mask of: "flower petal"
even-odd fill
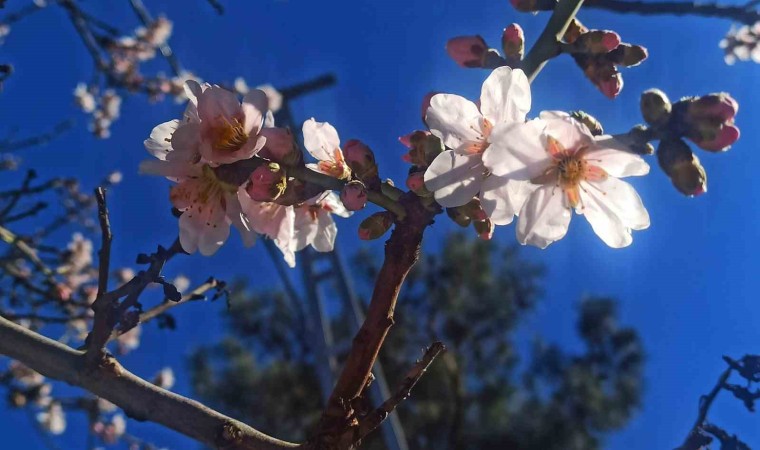
[[[527,182],[491,175],[484,180],[481,187],[480,198],[481,204],[483,209],[491,220],[496,225],[506,225],[512,222],[515,215],[517,215],[528,197],[537,186]]]
[[[244,96],[241,107],[245,116],[244,123],[244,129],[247,134],[257,134],[262,127],[263,121],[268,111],[268,99],[265,93],[258,89],[251,90]]]
[[[145,147],[150,154],[161,160],[166,160],[166,154],[172,150],[172,145],[171,143],[172,135],[180,124],[179,120],[173,120],[171,121],[165,122],[154,127],[148,139],[147,138],[144,142]]]
[[[531,106],[531,96],[530,85],[526,76],[522,70],[504,66],[495,69],[483,83],[480,100],[480,109],[483,115],[494,125],[507,122],[523,122]]]
[[[320,214],[318,217],[318,230],[311,244],[314,249],[319,252],[329,252],[333,250],[338,229],[330,213],[325,214]]]
[[[640,176],[648,174],[650,169],[649,165],[644,161],[642,157],[627,150],[627,147],[621,142],[608,135],[596,137],[596,146],[586,154],[585,159],[595,159],[599,161],[594,163],[602,168],[610,175],[618,178],[632,176]]]
[[[211,86],[202,92],[198,99],[198,113],[202,122],[207,122],[214,125],[220,117],[229,121],[233,118],[238,117],[241,111],[240,103],[236,94],[220,87],[216,86]]]
[[[546,149],[545,144],[542,140],[542,131],[545,123],[539,119],[535,119],[528,122],[522,123],[502,124],[494,128],[490,138],[491,145],[483,152],[483,164],[493,175],[504,176],[519,180],[530,180],[543,174],[552,164],[552,160]]]
[[[311,155],[318,160],[323,161],[334,161],[335,149],[339,149],[340,143],[339,137],[335,128],[327,122],[317,122],[312,118],[303,123],[304,145]]]
[[[570,151],[577,151],[584,147],[591,148],[594,146],[594,137],[591,135],[586,126],[578,122],[568,114],[560,111],[545,111],[540,114],[540,118],[545,121],[546,125],[544,132],[545,135],[544,140],[546,140],[546,136],[551,136],[560,142],[564,148]]]
[[[630,245],[632,241],[631,230],[648,229],[650,222],[649,216],[638,195],[631,185],[615,178],[611,177],[601,182],[585,184],[582,194],[582,205],[577,211],[585,215],[597,235],[608,245],[613,248],[621,248]]]
[[[571,210],[564,206],[562,191],[554,186],[542,186],[534,191],[521,209],[516,229],[518,241],[522,244],[528,244],[543,248],[565,236],[571,219]]]
[[[449,150],[439,154],[425,172],[424,179],[426,188],[434,193],[435,199],[442,207],[454,207],[463,205],[470,201],[479,192],[483,177],[484,169],[480,155],[461,155]]]
[[[425,121],[433,134],[441,139],[444,145],[452,149],[459,147],[466,142],[482,139],[481,130],[482,115],[474,103],[460,96],[452,94],[437,94],[431,98],[430,105],[426,112]]]

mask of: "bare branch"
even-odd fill
[[[695,450],[700,447],[693,446],[702,441],[698,440],[701,435],[700,431],[705,423],[709,410],[717,396],[723,388],[727,380],[733,371],[733,367],[728,367],[720,376],[716,384],[708,394],[700,398],[698,414],[696,421],[690,430],[683,444],[676,450]]]
[[[181,74],[182,70],[178,61],[167,41],[160,45],[159,49],[162,55],[166,60],[173,71],[174,75],[178,76]],[[142,0],[129,0],[132,8],[144,26],[149,26],[153,21],[152,17],[143,3]]]
[[[652,2],[620,0],[587,0],[583,6],[587,8],[601,9],[618,13],[628,13],[644,15],[687,15],[727,19],[750,25],[760,21],[760,11],[754,9],[756,2],[750,2],[746,5],[722,5],[715,3],[703,3],[678,1]]]
[[[95,189],[95,195],[98,207],[98,215],[102,238],[102,243],[99,252],[99,263],[98,286],[97,298],[103,297],[108,289],[108,280],[110,272],[110,257],[111,245],[113,237],[110,224],[109,214],[106,201],[106,193],[104,188],[100,187]]]
[[[121,407],[129,416],[139,420],[152,421],[181,433],[210,447],[234,450],[270,450],[296,448],[297,444],[281,441],[266,435],[238,421],[223,415],[195,401],[163,389],[130,373],[113,358],[108,359],[107,364],[91,369],[86,365],[85,354],[20,326],[0,317],[0,353],[16,359],[44,376],[78,386]]]
[[[75,124],[73,120],[69,119],[61,122],[54,126],[52,130],[35,136],[15,141],[5,140],[7,141],[0,141],[0,151],[16,151],[32,147],[43,145],[48,143],[70,129]],[[0,67],[0,73],[2,70]]]
[[[522,67],[530,81],[534,80],[548,60],[556,56],[560,53],[559,43],[570,23],[577,13],[583,3],[583,0],[559,0],[554,7],[554,10],[545,28],[534,45],[527,54],[523,62]]]

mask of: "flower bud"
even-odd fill
[[[252,199],[256,201],[267,202],[273,201],[282,195],[287,185],[285,174],[284,170],[275,161],[267,164],[263,164],[257,167],[250,175],[250,182],[246,189],[247,192]]]
[[[429,166],[432,162],[444,149],[441,140],[427,131],[417,130],[405,136],[400,137],[399,141],[411,150],[401,158],[405,161],[422,168]]]
[[[387,211],[381,211],[373,214],[362,221],[359,227],[359,238],[363,240],[371,240],[379,238],[388,231],[393,224],[394,220],[394,217],[392,213]]]
[[[715,123],[707,120],[703,120],[693,125],[692,124],[686,136],[702,149],[714,152],[727,151],[733,143],[737,141],[740,136],[739,128],[731,123]]]
[[[406,185],[409,190],[413,192],[419,196],[424,197],[430,196],[431,192],[425,188],[424,179],[424,172],[420,171],[410,173],[406,181]]]
[[[486,213],[483,209],[480,201],[477,197],[472,200],[464,205],[460,207],[464,213],[475,221],[484,221],[488,219],[488,215]]]
[[[648,52],[646,48],[638,45],[625,44],[621,44],[610,53],[610,60],[615,63],[627,67],[632,67],[637,65],[644,61],[648,56]]]
[[[657,153],[658,162],[663,171],[667,174],[678,191],[687,196],[696,196],[707,192],[706,173],[699,160],[689,148],[687,144],[680,139],[674,140],[665,140],[661,141]]]
[[[354,180],[347,183],[342,189],[339,198],[348,211],[355,211],[363,209],[366,205],[367,201],[367,189],[361,181]]]
[[[470,225],[472,221],[472,219],[464,213],[461,207],[457,207],[453,208],[447,208],[446,211],[447,215],[458,225],[462,227],[466,227]]]
[[[617,32],[606,30],[592,30],[580,35],[577,40],[577,44],[588,53],[595,54],[606,54],[621,45],[621,39]]]
[[[297,147],[290,129],[284,128],[263,128],[260,134],[266,138],[266,143],[257,156],[271,160],[286,166],[294,166],[300,164],[304,157]]]
[[[352,139],[347,142],[343,148],[344,157],[349,167],[357,178],[365,182],[371,190],[374,184],[379,185],[378,169],[373,152],[367,145],[358,140]]]
[[[623,85],[623,81],[621,73],[615,71],[615,72],[608,76],[607,77],[599,78],[597,82],[595,83],[600,91],[608,98],[613,99],[619,94],[622,89]]]
[[[474,36],[461,36],[450,39],[447,43],[446,50],[449,55],[459,66],[467,68],[474,68],[483,67],[485,62],[485,58],[489,48],[484,40],[480,35]]]
[[[472,223],[479,237],[484,240],[489,240],[493,237],[494,226],[493,222],[489,219],[482,221],[476,221]]]
[[[739,104],[728,93],[716,93],[706,95],[689,101],[687,111],[687,115],[690,119],[695,120],[707,118],[723,121],[728,121],[734,118],[738,112]]]
[[[649,124],[655,126],[660,126],[666,124],[670,118],[672,110],[672,105],[665,93],[658,89],[650,89],[641,94],[640,107],[644,120]]]
[[[504,29],[502,37],[502,47],[505,57],[509,63],[516,63],[522,60],[524,53],[524,32],[520,25],[513,23]]]
[[[579,39],[581,35],[589,31],[581,22],[574,18],[570,23],[563,37],[563,41],[569,44],[573,44]]]
[[[593,136],[599,136],[604,134],[603,126],[596,118],[585,112],[580,110],[578,111],[573,111],[570,113],[571,117],[586,126],[586,127]]]

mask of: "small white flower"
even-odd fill
[[[97,106],[96,100],[94,96],[89,90],[85,83],[78,83],[74,91],[74,95],[77,106],[81,109],[86,113],[90,113],[94,112]]]
[[[326,174],[339,179],[349,179],[351,171],[344,158],[343,153],[340,147],[340,140],[337,132],[333,126],[327,122],[318,122],[312,117],[303,124],[303,128],[304,146],[311,155],[319,161],[317,164],[307,164],[307,166],[313,170]]]
[[[171,282],[179,292],[182,293],[188,290],[190,286],[190,279],[183,275],[179,275]]]
[[[276,89],[270,84],[264,84],[256,87],[256,89],[263,91],[266,95],[269,101],[269,110],[275,113],[279,111],[282,107],[283,101],[283,95]]]
[[[170,390],[174,386],[175,382],[175,376],[173,370],[169,367],[163,367],[155,376],[152,383],[164,389]]]
[[[52,402],[47,410],[37,414],[36,418],[42,429],[52,434],[57,435],[62,434],[66,428],[66,416],[59,402]]]
[[[339,196],[331,190],[313,198],[302,205],[295,208],[294,230],[295,251],[299,251],[309,245],[319,252],[328,252],[333,250],[335,239],[337,235],[337,227],[332,217],[333,214],[343,217],[349,217],[351,214],[341,202]]]
[[[650,168],[640,156],[623,150],[622,144],[609,136],[593,137],[586,127],[562,112],[543,112],[539,118],[529,122],[501,128],[483,157],[484,163],[492,175],[501,179],[523,181],[532,191],[520,210],[517,232],[518,242],[543,248],[566,235],[573,210],[585,216],[598,236],[610,247],[617,248],[628,246],[632,241],[631,230],[646,229],[650,224],[649,216],[638,195],[630,184],[617,179],[621,177],[646,175]]]
[[[524,122],[531,105],[530,85],[522,70],[505,67],[495,69],[482,85],[480,106],[462,97],[451,94],[438,94],[432,97],[425,118],[432,134],[440,138],[445,146],[451,149],[441,153],[426,170],[424,179],[427,189],[433,192],[437,202],[443,207],[457,207],[469,202],[480,192],[483,203],[488,205],[488,192],[494,188],[483,184],[487,174],[482,161],[483,152],[493,143],[495,127]],[[508,224],[513,218],[508,217],[493,223]]]

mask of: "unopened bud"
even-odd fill
[[[621,43],[620,37],[616,32],[607,30],[594,30],[581,34],[576,43],[583,48],[587,53],[596,54],[606,54],[618,47]]]
[[[694,124],[692,124],[686,136],[702,149],[714,152],[726,151],[737,141],[740,136],[740,131],[733,123],[715,123],[708,120],[702,120]]]
[[[488,219],[488,215],[486,213],[483,209],[480,201],[477,197],[472,200],[464,205],[460,207],[464,213],[475,221],[484,221]]]
[[[18,408],[24,407],[27,403],[27,396],[23,394],[23,393],[15,389],[10,392],[9,397],[9,402],[11,407]]]
[[[412,172],[408,177],[406,181],[406,185],[409,190],[413,192],[419,196],[424,197],[430,196],[431,192],[425,188],[424,179],[424,172],[419,171],[417,172]]]
[[[723,121],[728,121],[734,118],[738,112],[739,107],[738,102],[727,93],[710,94],[688,101],[687,115],[693,120],[708,118]]]
[[[589,31],[581,22],[574,18],[570,23],[563,37],[563,41],[569,44],[573,44],[579,39],[581,35]]]
[[[493,237],[494,226],[493,222],[489,219],[482,221],[474,221],[473,225],[479,237],[484,240],[489,240]]]
[[[344,157],[349,167],[357,178],[365,182],[371,190],[377,185],[379,187],[378,169],[373,152],[366,144],[358,140],[353,139],[348,141],[343,148]]]
[[[513,23],[504,29],[502,37],[502,47],[504,55],[508,62],[515,63],[522,60],[524,53],[524,32],[520,25]]]
[[[608,76],[600,79],[596,82],[598,88],[607,98],[613,99],[619,94],[623,87],[623,81],[622,76],[619,72],[615,72]]]
[[[441,140],[427,131],[418,130],[399,138],[400,142],[410,149],[409,152],[402,157],[405,161],[422,168],[429,166],[432,162],[444,149]]]
[[[486,57],[489,47],[481,36],[478,35],[474,36],[463,36],[455,37],[449,40],[446,45],[446,50],[449,55],[459,66],[467,68],[473,68],[484,67]]]
[[[365,185],[360,181],[355,180],[347,183],[341,190],[340,197],[341,201],[348,211],[355,211],[363,209],[366,205],[367,201],[367,191]]]
[[[454,208],[447,208],[446,211],[447,215],[458,225],[462,227],[468,227],[473,220],[462,211],[461,207],[456,207]]]
[[[394,216],[391,212],[385,211],[381,211],[373,214],[362,221],[359,227],[359,238],[363,240],[371,240],[379,238],[389,230],[393,224],[394,220]]]
[[[586,126],[586,127],[593,136],[599,136],[604,134],[603,126],[596,118],[585,112],[580,110],[578,111],[573,111],[570,113],[571,117]]]
[[[273,201],[282,195],[287,185],[285,174],[284,170],[275,161],[267,164],[263,164],[257,167],[250,175],[250,182],[246,189],[247,192],[252,199],[256,201],[267,202]]]
[[[630,67],[638,65],[648,57],[648,52],[646,48],[638,45],[625,44],[621,44],[609,54],[611,61],[619,65]]]
[[[657,153],[658,162],[663,171],[667,174],[678,191],[687,196],[696,196],[707,192],[706,173],[699,160],[693,153],[685,142],[679,138],[674,140],[665,140],[661,141]]]
[[[660,126],[666,124],[670,118],[672,110],[672,104],[665,93],[658,89],[650,89],[641,94],[640,105],[641,112],[645,121],[651,125],[656,126]]]
[[[286,128],[265,128],[259,133],[266,138],[266,143],[257,156],[271,160],[286,166],[294,166],[300,164],[304,157],[295,144],[293,136],[290,130]]]

